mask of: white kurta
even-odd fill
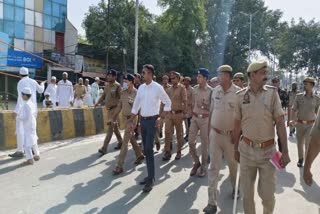
[[[39,93],[43,93],[44,91],[44,83],[38,84],[35,80],[31,79],[28,77],[23,77],[18,83],[17,85],[18,97],[17,103],[15,108],[15,112],[18,113],[23,103],[21,92],[23,88],[28,87],[31,89],[32,94],[30,100],[34,104],[37,112],[37,102],[36,98],[37,92]]]
[[[23,100],[24,103],[22,104],[18,114],[17,115],[17,119],[22,122],[22,126],[24,130],[24,145],[27,147],[31,147],[37,143],[38,137],[36,131],[36,108],[34,104],[30,100],[26,102],[24,101]]]
[[[53,103],[54,107],[56,105],[57,99],[57,85],[55,84],[50,83],[47,87],[44,93],[48,93],[50,95],[50,99]]]
[[[20,111],[20,109],[24,103],[21,93],[23,88],[28,87],[31,89],[32,94],[30,100],[34,105],[35,106],[35,110],[37,113],[37,101],[36,97],[37,93],[43,93],[44,89],[44,83],[38,84],[35,80],[31,79],[28,77],[24,77],[18,82],[17,87],[18,97],[16,106],[14,111],[17,115]],[[16,126],[17,146],[17,150],[18,152],[22,152],[24,151],[23,146],[24,148],[24,132],[23,125],[21,120],[16,119]]]
[[[72,102],[74,97],[73,87],[72,83],[68,80],[67,79],[65,83],[63,80],[61,80],[58,82],[57,89],[57,101],[59,104],[58,108],[59,107],[70,107],[70,102]]]
[[[95,81],[91,86],[91,92],[93,103],[96,103],[100,97],[99,94],[99,86]]]
[[[92,89],[90,85],[86,86],[85,85],[86,92],[86,96],[85,94],[83,101],[85,106],[86,105],[90,107],[93,106],[93,100],[91,95],[92,93]]]

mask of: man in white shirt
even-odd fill
[[[83,100],[85,106],[87,106],[92,107],[93,105],[92,93],[92,89],[89,83],[90,83],[89,80],[90,79],[85,79],[85,84],[84,82],[86,93]]]
[[[152,188],[155,177],[154,156],[153,150],[153,146],[156,128],[159,128],[162,122],[159,116],[160,106],[161,101],[164,105],[164,112],[168,113],[171,109],[171,101],[167,94],[161,85],[153,81],[153,77],[155,72],[153,65],[144,65],[142,73],[145,81],[145,83],[139,87],[136,98],[134,102],[132,110],[131,122],[132,132],[134,129],[135,125],[133,122],[140,109],[141,119],[141,132],[144,151],[146,158],[148,176],[139,184],[144,185],[143,192],[150,192]]]
[[[56,77],[54,76],[52,76],[51,79],[50,85],[49,83],[45,91],[45,94],[49,94],[51,100],[53,104],[53,106],[55,106],[57,101],[56,96],[57,98],[57,92]]]
[[[96,103],[100,97],[99,89],[99,85],[100,81],[99,77],[97,77],[96,76],[95,81],[91,86],[91,94],[93,102],[93,104],[97,104]]]
[[[63,75],[63,79],[58,82],[57,91],[57,100],[56,105],[59,107],[69,107],[73,105],[73,101],[72,103],[74,96],[73,87],[72,83],[68,80],[68,73],[64,72]]]
[[[20,109],[24,103],[22,97],[22,89],[26,87],[30,88],[32,93],[31,96],[30,101],[34,104],[36,113],[37,111],[37,106],[36,93],[43,93],[44,89],[44,84],[46,81],[42,82],[40,85],[34,80],[29,78],[29,72],[28,68],[22,67],[19,72],[22,78],[21,79],[18,83],[17,86],[18,98],[16,106],[14,111],[17,115],[20,111]],[[15,153],[9,155],[10,157],[15,158],[19,158],[23,157],[23,155],[24,149],[23,151],[24,143],[24,131],[23,126],[21,121],[17,119],[16,122],[17,147],[17,149]]]

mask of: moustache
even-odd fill
[[[267,77],[262,80],[264,81],[268,81],[268,78]]]

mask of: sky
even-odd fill
[[[297,20],[301,17],[308,21],[314,18],[316,21],[320,21],[320,15],[319,11],[320,5],[320,0],[265,0],[266,5],[271,9],[280,9],[283,13],[283,20],[289,21],[293,18]],[[99,0],[68,0],[68,17],[71,22],[78,30],[78,34],[84,35],[85,33],[81,25],[86,13],[88,12],[89,6],[98,4]],[[157,0],[140,0],[149,10],[152,13],[157,15],[161,14],[162,10],[161,8],[157,6]]]

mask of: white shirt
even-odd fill
[[[55,84],[50,83],[46,89],[45,92],[46,94],[46,92],[49,93],[50,97],[50,98],[52,101],[54,105],[55,105],[57,98],[57,85]]]
[[[58,82],[57,91],[57,97],[58,107],[70,107],[70,102],[72,102],[74,97],[73,87],[72,83],[68,80],[67,79],[65,83],[63,80],[61,80]]]
[[[95,81],[91,86],[92,90],[91,93],[93,100],[97,101],[98,100],[100,96],[99,95],[99,86]]]
[[[30,88],[32,93],[31,96],[30,100],[35,106],[36,112],[37,110],[37,100],[36,93],[43,93],[44,89],[44,83],[41,83],[40,85],[33,79],[28,78],[30,77],[23,77],[18,83],[17,85],[18,97],[17,103],[15,109],[15,113],[18,113],[21,107],[24,103],[22,98],[22,94],[21,93],[23,88],[28,87]]]
[[[153,81],[148,85],[146,84],[145,83],[139,87],[138,92],[137,90],[137,95],[134,102],[133,107],[131,112],[136,115],[141,109],[141,116],[146,117],[154,116],[159,114],[161,101],[164,105],[164,111],[171,111],[171,101],[169,97],[161,85]]]
[[[91,106],[93,106],[93,102],[91,94],[92,94],[92,89],[90,85],[86,86],[85,85],[86,93],[83,99],[84,105]]]

